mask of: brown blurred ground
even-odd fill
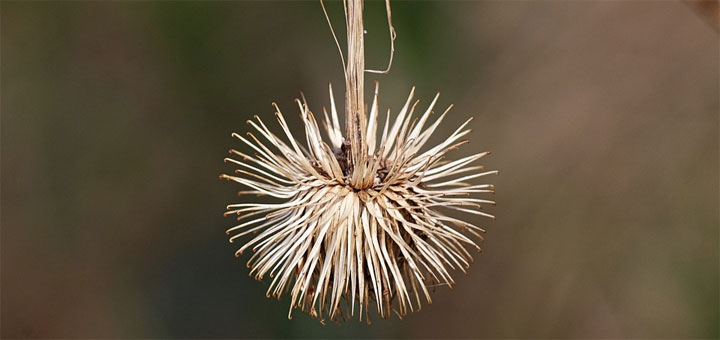
[[[441,104],[456,104],[438,139],[470,115],[475,116],[471,144],[455,156],[491,149],[486,166],[502,171],[496,180],[499,221],[489,224],[484,249],[466,277],[459,273],[455,290],[437,289],[433,304],[403,320],[323,326],[301,314],[287,321],[287,301],[266,300],[263,285],[252,280],[223,233],[232,220],[221,218],[225,203],[235,201],[237,187],[216,178],[230,168],[221,162],[227,149],[240,146],[228,136],[246,130],[245,120],[253,114],[270,114],[275,100],[290,117],[296,108],[291,101],[302,89],[316,112],[328,103],[327,82],[341,86],[341,67],[318,2],[1,2],[2,159],[1,326],[3,337],[123,338],[204,337],[645,338],[718,338],[718,247],[718,33],[708,21],[683,2],[393,2],[397,39],[395,64],[389,76],[369,77],[381,81],[381,105],[398,109],[413,84],[426,104],[435,91],[442,91]],[[382,3],[368,3],[368,67],[384,66],[388,43]],[[331,2],[329,8],[339,24],[341,7]]]

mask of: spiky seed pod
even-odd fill
[[[384,318],[394,312],[399,316],[420,308],[422,298],[431,303],[428,287],[454,284],[449,270],[466,270],[473,259],[465,247],[480,249],[466,232],[482,240],[484,230],[472,223],[451,217],[442,212],[454,210],[495,219],[492,215],[479,211],[483,204],[496,204],[490,200],[475,198],[476,194],[494,193],[493,184],[468,184],[472,180],[495,173],[474,163],[489,152],[484,152],[451,161],[444,160],[445,154],[468,141],[460,139],[469,133],[468,120],[439,145],[423,148],[452,105],[433,123],[425,127],[439,96],[437,95],[419,119],[412,116],[419,101],[412,103],[414,88],[392,124],[388,112],[379,142],[377,136],[379,117],[376,86],[367,126],[361,137],[363,146],[354,146],[343,136],[332,92],[330,87],[331,115],[324,111],[328,145],[324,140],[315,118],[305,102],[297,100],[305,130],[306,147],[301,146],[275,104],[276,116],[284,136],[276,136],[259,117],[247,122],[260,134],[233,135],[254,151],[254,156],[232,149],[233,158],[224,159],[239,166],[235,175],[220,176],[248,187],[239,194],[267,195],[278,199],[279,203],[242,203],[228,205],[226,215],[238,215],[239,224],[227,230],[231,242],[250,234],[256,235],[237,251],[236,257],[250,248],[254,253],[248,262],[250,273],[259,281],[269,276],[270,282],[266,295],[279,298],[284,292],[290,295],[289,319],[294,308],[299,308],[322,321],[327,313],[331,321],[354,315],[357,301],[361,321],[364,310],[367,320],[371,302],[376,304],[378,314]],[[360,148],[366,156],[353,165],[351,152]]]

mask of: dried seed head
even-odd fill
[[[247,234],[255,235],[237,251],[236,256],[250,248],[254,253],[247,264],[258,281],[268,276],[271,281],[266,296],[279,297],[284,293],[291,295],[289,318],[293,309],[298,307],[323,321],[326,315],[332,320],[345,319],[359,310],[360,319],[368,314],[372,302],[383,319],[393,312],[400,316],[419,308],[423,299],[430,303],[429,287],[455,284],[449,271],[458,269],[464,272],[473,258],[465,247],[479,248],[466,232],[482,240],[484,230],[474,224],[443,214],[452,210],[494,218],[479,210],[482,205],[495,203],[474,196],[495,191],[492,184],[470,184],[469,181],[498,172],[485,170],[474,162],[489,153],[485,152],[446,162],[444,155],[467,141],[460,141],[471,130],[465,129],[467,121],[439,145],[423,147],[447,113],[450,107],[432,124],[427,124],[438,95],[420,118],[412,118],[417,102],[411,104],[414,90],[392,124],[388,112],[379,142],[377,137],[378,117],[377,86],[366,129],[362,135],[362,145],[352,145],[343,137],[331,89],[331,113],[324,112],[328,144],[323,139],[316,120],[305,102],[297,101],[305,129],[305,147],[297,140],[277,107],[276,117],[285,136],[281,138],[270,131],[259,117],[249,123],[259,134],[260,139],[251,133],[246,137],[232,134],[255,152],[253,156],[231,149],[236,157],[225,159],[239,166],[236,176],[224,175],[220,176],[249,188],[239,193],[265,195],[279,199],[279,203],[244,203],[228,205],[226,215],[239,215],[240,224],[227,230],[231,242]],[[360,149],[365,158],[352,157],[351,151]]]

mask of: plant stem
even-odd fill
[[[351,162],[355,171],[361,171],[366,157],[367,150],[364,139],[364,132],[367,127],[367,120],[364,101],[364,74],[365,70],[364,59],[364,38],[363,15],[363,0],[346,0],[347,16],[347,26],[348,60],[346,68],[346,135],[350,144]]]

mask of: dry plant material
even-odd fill
[[[250,273],[258,280],[269,279],[268,297],[290,296],[289,318],[296,307],[323,321],[327,317],[331,320],[347,319],[357,312],[368,321],[372,304],[383,319],[394,313],[400,316],[421,308],[422,299],[431,304],[430,290],[437,285],[454,286],[451,271],[466,271],[473,259],[467,248],[481,250],[474,240],[482,240],[483,229],[471,222],[449,216],[448,212],[456,211],[494,219],[491,215],[480,210],[485,205],[495,205],[494,201],[477,197],[495,192],[493,185],[474,183],[479,179],[498,172],[485,170],[476,162],[489,152],[479,153],[451,161],[444,159],[447,153],[466,143],[469,119],[439,144],[428,146],[428,142],[452,106],[448,107],[433,123],[430,119],[439,96],[421,113],[414,112],[419,101],[413,101],[413,90],[399,113],[392,118],[389,109],[383,120],[378,109],[378,85],[367,117],[363,101],[362,0],[348,0],[346,4],[348,19],[348,63],[346,71],[345,135],[342,131],[333,93],[330,86],[330,113],[323,109],[325,137],[305,100],[297,102],[304,127],[304,141],[287,123],[277,105],[275,115],[282,131],[277,136],[258,116],[248,122],[255,131],[243,136],[233,133],[251,152],[231,150],[232,157],[224,159],[238,167],[234,175],[220,175],[225,179],[236,182],[247,188],[239,193],[274,197],[277,203],[241,203],[228,205],[226,215],[237,215],[239,224],[227,230],[231,243],[249,234],[254,236],[237,250],[236,257],[249,249],[253,253],[248,262]]]

